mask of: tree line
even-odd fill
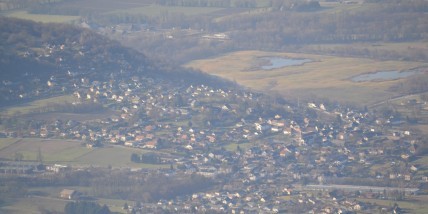
[[[98,204],[94,202],[84,201],[78,201],[74,202],[70,202],[65,205],[64,212],[66,214],[84,214],[82,213],[89,214],[110,214],[111,212],[107,206],[105,205],[101,206]]]
[[[155,17],[145,17],[129,14],[129,21],[133,23],[140,21],[145,24],[162,28],[203,29],[205,34],[209,33],[226,32],[230,39],[225,41],[207,40],[203,41],[194,37],[177,37],[173,39],[166,39],[162,37],[143,34],[137,39],[122,34],[119,39],[126,45],[134,47],[152,56],[171,59],[178,63],[183,63],[193,59],[204,58],[232,51],[254,49],[266,51],[297,51],[309,44],[334,44],[338,43],[347,44],[362,42],[394,42],[417,41],[427,39],[428,25],[428,15],[423,8],[428,7],[428,1],[400,1],[402,8],[393,3],[380,3],[369,5],[368,9],[357,12],[346,10],[334,13],[322,12],[318,2],[293,4],[288,1],[272,2],[272,8],[261,13],[255,13],[249,12],[227,17],[215,21],[208,16],[201,16],[197,19],[183,14],[170,13]],[[405,53],[384,51],[375,49],[347,48],[343,49],[337,48],[333,49],[319,48],[315,52],[326,54],[365,57],[373,57],[381,59],[427,60],[428,56],[422,49],[415,48],[406,50]],[[119,21],[124,22],[126,14],[122,14]],[[313,10],[321,12],[307,12]],[[147,42],[140,42],[142,39]]]

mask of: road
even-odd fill
[[[337,185],[331,184],[333,185],[310,185],[302,186],[301,188],[305,190],[323,190],[330,189],[328,190],[338,189],[351,191],[374,192],[383,192],[384,190],[389,191],[404,191],[408,193],[414,193],[418,191],[420,189],[416,188],[407,188],[389,187],[369,186],[346,185]]]
[[[422,93],[417,93],[413,94],[400,96],[392,98],[382,101],[379,102],[371,105],[367,107],[372,108],[374,108],[383,104],[388,103],[386,102],[391,102],[396,101],[402,99],[409,99],[413,97],[414,96],[418,96],[422,94],[426,93],[428,92],[420,92]]]

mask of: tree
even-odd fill
[[[110,214],[111,213],[108,207],[104,204],[101,208],[102,209],[100,209],[95,213],[98,214]]]
[[[43,164],[43,158],[42,153],[40,147],[38,148],[37,161],[39,164]]]
[[[132,153],[131,156],[131,161],[136,163],[140,163],[141,161],[141,159],[139,155],[135,153]]]
[[[151,164],[159,164],[160,162],[160,157],[155,153],[146,153],[141,156],[141,162]]]
[[[242,149],[238,144],[237,146],[237,150],[241,155],[243,151]]]
[[[67,214],[79,214],[83,213],[88,214],[109,214],[111,213],[109,209],[106,205],[101,206],[98,204],[94,202],[80,201],[76,201],[78,202],[71,202],[67,203],[64,209],[64,213]]]
[[[17,161],[22,161],[24,157],[22,153],[19,152],[15,152],[15,155],[14,160]]]

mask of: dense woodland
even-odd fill
[[[426,13],[428,5],[426,1],[407,1],[401,3],[402,7],[395,3],[384,3],[374,6],[370,9],[356,12],[350,11],[343,11],[334,13],[324,12],[327,8],[316,9],[312,12],[304,12],[281,10],[282,6],[263,12],[258,12],[243,14],[222,19],[216,22],[208,18],[195,20],[190,17],[182,16],[178,14],[168,14],[158,23],[158,18],[143,20],[155,26],[160,26],[164,28],[179,27],[183,28],[202,29],[206,32],[225,32],[230,36],[230,40],[221,42],[201,42],[192,37],[172,40],[166,40],[162,38],[148,38],[151,42],[139,43],[133,39],[124,42],[129,45],[136,43],[140,50],[154,50],[162,57],[167,57],[168,53],[181,63],[196,57],[204,57],[230,51],[252,49],[271,51],[298,51],[306,44],[320,44],[341,43],[346,44],[360,42],[393,42],[416,41],[427,39],[428,18]],[[374,56],[381,59],[399,59],[403,57],[397,52],[377,53],[369,50],[348,49],[326,54],[368,57]],[[408,60],[426,60],[428,56],[425,50],[410,50]],[[329,50],[320,49],[319,52],[324,53]],[[129,19],[138,22],[137,17]],[[118,18],[124,23],[123,16]]]

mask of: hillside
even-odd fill
[[[54,84],[75,77],[80,77],[102,80],[113,75],[142,75],[148,78],[156,78],[167,81],[172,80],[176,82],[198,82],[208,84],[230,84],[217,78],[197,72],[159,64],[150,60],[144,55],[132,49],[122,47],[118,42],[110,40],[90,30],[66,24],[44,24],[21,20],[1,17],[0,22],[0,48],[1,52],[0,75],[2,82],[0,88],[1,93],[0,100],[1,105],[6,105],[30,98],[35,99],[34,95],[45,97],[66,93],[67,89],[61,89],[61,91],[46,91]]]
[[[211,76],[182,68],[156,62],[134,50],[126,48],[93,32],[68,25],[44,24],[11,19],[1,19],[1,48],[2,52],[1,83],[1,105],[0,114],[0,213],[75,213],[72,208],[82,206],[99,207],[97,204],[118,213],[355,213],[399,212],[427,213],[428,171],[427,119],[419,116],[428,114],[428,93],[388,99],[384,107],[357,109],[325,99],[306,101],[297,98],[296,106],[276,95],[275,91],[269,90],[264,94],[240,88]],[[308,66],[306,77],[300,76],[295,82],[308,85],[320,85],[319,74],[322,68],[319,63],[325,62],[325,72],[342,61],[330,57],[302,55],[294,58],[303,69]],[[255,52],[241,57],[232,56],[230,61],[239,62],[252,61],[244,76],[257,78],[256,69],[267,69],[264,73],[273,75],[268,83],[271,87],[281,83],[280,75],[266,57],[281,56],[263,52],[254,61]],[[213,62],[212,66],[229,73],[228,69],[242,71],[237,65],[223,65],[229,59],[221,59]],[[372,68],[374,62],[351,59],[348,64],[365,64]],[[325,81],[333,85],[345,77]],[[302,72],[283,76],[292,77]]]

